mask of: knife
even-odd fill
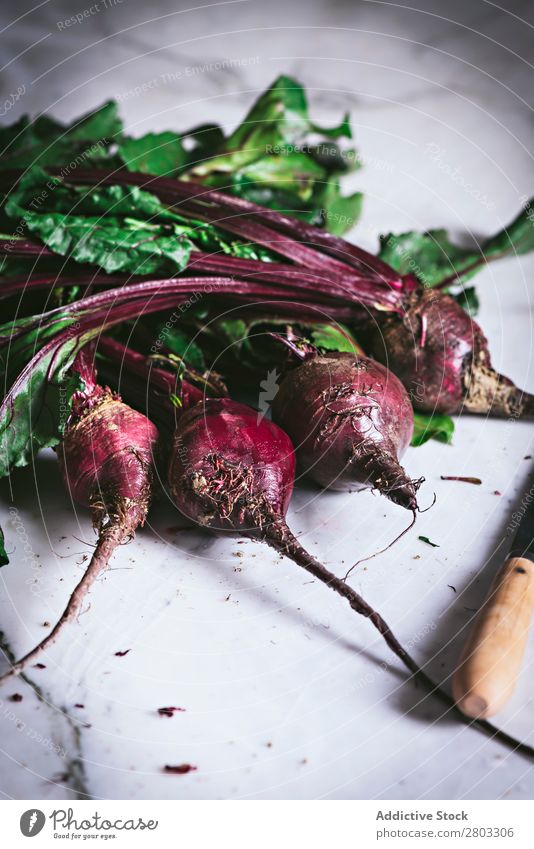
[[[474,623],[453,676],[452,689],[454,699],[462,712],[471,718],[483,718],[494,715],[506,702],[512,694],[519,676],[530,624],[534,610],[534,481],[513,516],[509,528],[517,529],[513,545],[504,564],[496,576],[485,602],[475,617]]]

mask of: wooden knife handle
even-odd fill
[[[473,628],[466,643],[453,678],[452,690],[455,701],[465,715],[475,718],[483,718],[495,714],[504,704],[512,694],[520,671],[530,623],[534,609],[534,563],[527,558],[511,557],[506,562],[498,574],[484,603],[475,618]]]

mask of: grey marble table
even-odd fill
[[[530,763],[454,720],[412,686],[370,626],[287,561],[258,544],[182,530],[170,507],[158,504],[147,527],[115,556],[111,573],[92,590],[90,608],[46,656],[44,670],[30,669],[28,682],[13,681],[0,692],[0,793],[15,798],[532,798],[534,783]],[[379,232],[445,226],[457,237],[470,240],[491,234],[512,219],[525,195],[534,194],[532,155],[532,4],[518,2],[505,4],[418,2],[418,9],[386,2],[222,2],[187,10],[176,3],[108,0],[85,6],[79,3],[2,3],[3,92],[17,96],[3,112],[3,123],[43,110],[65,120],[115,96],[131,133],[185,127],[211,119],[233,127],[257,93],[282,72],[294,75],[308,87],[317,122],[328,123],[350,108],[364,166],[348,183],[366,193],[363,218],[350,237],[374,250]],[[494,552],[531,469],[532,428],[526,423],[463,419],[458,422],[453,447],[434,442],[408,452],[405,462],[413,476],[426,475],[421,500],[439,502],[395,548],[355,572],[352,582],[385,616],[435,677],[445,679],[453,667],[468,622],[500,560]],[[79,575],[93,539],[88,515],[73,509],[60,483],[52,451],[15,476],[12,506],[4,485],[0,517],[9,541],[12,562],[0,572],[0,620],[5,642],[18,657],[46,633],[42,623],[55,621]],[[295,495],[289,520],[311,551],[342,575],[350,563],[389,542],[407,521],[402,511],[371,495],[319,494],[302,482]],[[532,391],[532,256],[497,263],[479,275],[480,317],[499,369]],[[533,743],[532,642],[515,696],[496,721],[510,732]],[[192,763],[197,770],[181,777],[161,774],[164,763]],[[441,474],[479,475],[481,487],[440,481]],[[156,714],[166,704],[185,708],[170,719]],[[432,549],[416,538],[421,533],[440,545]],[[73,14],[88,11],[80,22],[65,23]]]

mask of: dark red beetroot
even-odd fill
[[[408,394],[398,379],[382,365],[372,360],[349,353],[328,353],[324,355],[312,355],[285,375],[273,404],[273,418],[290,436],[295,447],[300,468],[321,486],[342,490],[376,489],[394,502],[413,511],[417,509],[416,492],[421,482],[410,480],[398,461],[409,444],[413,433],[413,411]]]
[[[150,502],[153,467],[153,453],[158,437],[158,430],[145,416],[126,405],[119,398],[97,384],[92,361],[92,349],[85,348],[77,356],[73,368],[84,379],[84,389],[74,395],[72,411],[58,452],[63,479],[74,501],[91,510],[94,526],[100,536],[88,567],[72,594],[62,615],[48,636],[3,675],[0,681],[20,672],[57,638],[63,626],[76,617],[93,582],[108,566],[109,560],[117,546],[132,536],[137,528],[144,523]]]
[[[279,427],[259,416],[258,412],[245,405],[229,399],[208,399],[184,414],[178,421],[169,471],[169,482],[172,499],[181,512],[196,523],[218,530],[234,530],[246,533],[259,533],[270,541],[287,532],[282,526],[292,492],[295,472],[295,456],[290,439]]]
[[[288,527],[285,518],[294,483],[295,456],[291,440],[277,425],[259,416],[257,411],[229,399],[208,399],[189,410],[178,420],[169,470],[169,489],[174,503],[185,516],[203,527],[237,532],[252,537],[259,537],[290,558],[347,600],[354,611],[370,619],[393,651],[412,672],[428,685],[434,686],[398,642],[381,616],[368,605],[361,596],[344,581],[329,571],[305,550]]]
[[[369,344],[372,354],[396,373],[410,393],[415,407],[421,411],[454,414],[463,411],[488,415],[517,417],[534,415],[534,396],[520,390],[512,381],[496,372],[492,367],[487,340],[478,324],[464,311],[452,296],[430,289],[420,289],[407,298],[405,311],[402,316],[391,314],[384,317],[379,327],[373,329]]]
[[[203,527],[218,530],[234,531],[247,536],[259,537],[287,556],[346,599],[356,612],[370,619],[394,652],[412,672],[428,683],[428,679],[398,642],[381,616],[373,610],[355,590],[323,566],[302,547],[287,525],[285,517],[294,484],[295,456],[291,440],[277,425],[259,416],[257,411],[229,399],[210,399],[190,409],[178,420],[169,470],[169,489],[174,503],[185,516]]]
[[[413,675],[464,722],[472,724],[506,745],[533,757],[534,751],[483,720],[470,720],[461,713],[450,696],[434,684],[398,641],[383,618],[344,580],[331,573],[302,547],[285,523],[285,514],[292,491],[295,459],[291,441],[281,429],[246,406],[227,399],[209,399],[188,410],[178,421],[169,470],[170,492],[175,504],[183,514],[201,526],[218,530],[228,530],[251,536],[259,536],[347,600],[352,609],[369,620],[383,637],[389,647]]]
[[[287,525],[285,516],[294,484],[295,456],[291,440],[278,426],[260,416],[255,410],[229,399],[210,399],[190,409],[178,420],[169,470],[169,486],[172,499],[182,513],[200,526],[216,530],[234,531],[244,535],[261,538],[309,572],[347,600],[354,611],[370,619],[392,650],[412,672],[429,686],[434,686],[396,639],[381,616],[369,606],[359,594],[310,555],[297,540]]]

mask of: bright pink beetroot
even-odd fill
[[[56,639],[65,625],[77,616],[93,582],[108,567],[110,558],[117,547],[132,536],[137,528],[144,523],[150,502],[155,450],[158,437],[158,430],[146,417],[129,407],[107,389],[100,387],[97,383],[92,358],[94,349],[90,347],[82,350],[78,355],[72,368],[83,378],[84,388],[73,397],[72,411],[58,452],[63,479],[74,501],[91,510],[94,525],[98,532],[98,541],[86,571],[73,592],[62,615],[50,633],[33,649],[9,669],[0,680],[19,673]]]

